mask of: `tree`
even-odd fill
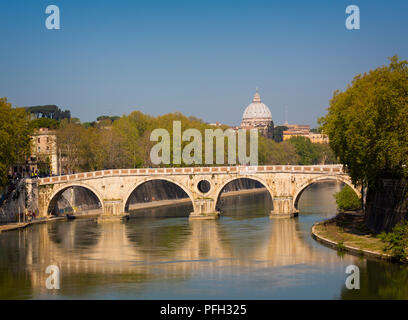
[[[37,165],[40,176],[45,175],[47,176],[50,175],[52,170],[51,161],[49,157],[50,156],[43,156],[37,155]]]
[[[389,66],[383,66],[362,75],[357,75],[344,92],[335,91],[329,107],[327,115],[318,120],[323,130],[329,137],[331,147],[342,163],[346,165],[355,184],[360,183],[373,188],[378,178],[386,176],[393,177],[406,177],[408,173],[408,61],[399,61],[398,57],[394,56],[390,60]]]
[[[299,156],[296,152],[294,145],[286,141],[278,143],[271,139],[260,136],[259,139],[259,164],[264,165],[268,164],[275,165],[281,164],[285,165],[292,164],[298,164],[300,160]]]
[[[55,120],[70,119],[71,115],[69,110],[62,111],[58,106],[54,105],[43,105],[41,106],[34,106],[25,108],[28,112],[36,118],[43,118],[43,117],[55,119]]]
[[[391,252],[392,256],[401,262],[406,262],[408,255],[408,220],[399,222],[397,225],[395,225],[392,231],[388,233],[383,232],[379,236],[379,238],[386,242],[386,250]]]
[[[273,132],[273,140],[275,140],[277,142],[282,142],[283,140],[283,131],[289,130],[288,129],[288,127],[284,126],[276,126],[278,127],[274,127]]]
[[[339,163],[333,151],[327,143],[314,143],[313,146],[318,156],[317,159],[317,164],[334,164]]]
[[[30,136],[31,132],[29,125],[29,117],[24,108],[12,108],[11,104],[7,102],[7,98],[0,98],[0,189],[8,184],[7,177],[9,168],[16,162],[25,160],[26,155],[28,155],[30,151],[30,144],[31,140]]]
[[[61,164],[63,168],[59,169],[62,170],[63,169],[64,173],[71,173],[80,169],[80,153],[81,139],[85,134],[86,129],[82,125],[69,122],[70,121],[61,121],[61,128],[57,132],[57,143],[58,155],[62,157],[60,157]]]
[[[79,164],[82,171],[94,171],[104,169],[104,165],[106,154],[107,146],[104,141],[101,137],[101,131],[104,129],[99,129],[91,127],[87,129],[81,129],[82,134],[81,134],[78,146]]]
[[[42,128],[55,129],[59,128],[59,126],[60,122],[57,120],[49,118],[43,117],[44,118],[40,118],[30,121],[30,128],[37,129]]]
[[[304,165],[308,165],[317,164],[319,155],[317,149],[311,141],[311,140],[305,137],[301,136],[295,136],[288,140],[294,147],[296,151],[300,158],[299,164]]]
[[[355,192],[350,186],[347,185],[343,187],[343,189],[339,192],[337,192],[334,196],[336,200],[337,205],[340,210],[345,211],[352,210],[356,210],[361,208],[361,204],[360,200]]]
[[[118,137],[123,151],[122,156],[125,157],[127,166],[134,168],[141,166],[142,162],[142,149],[139,140],[140,137],[137,125],[130,117],[123,117],[118,120],[114,122],[114,126],[113,128],[114,132]]]

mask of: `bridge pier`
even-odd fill
[[[194,209],[195,211],[190,213],[189,219],[192,220],[214,220],[219,218],[220,212],[216,211],[215,206],[215,200],[211,198],[201,198],[194,200]]]
[[[274,197],[272,201],[273,201],[273,209],[270,214],[270,218],[272,219],[279,218],[290,218],[295,217],[298,215],[298,211],[294,208],[293,199],[293,197]]]
[[[103,207],[103,213],[98,217],[98,221],[106,221],[123,219],[128,217],[128,213],[127,215],[123,210],[123,200],[121,199],[116,199],[112,200],[104,200]]]

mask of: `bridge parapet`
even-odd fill
[[[162,175],[182,175],[191,174],[195,175],[218,174],[241,174],[272,173],[314,173],[337,174],[345,174],[345,172],[342,165],[319,165],[311,166],[289,165],[275,165],[273,166],[234,166],[212,167],[193,167],[171,168],[151,168],[129,169],[115,169],[81,173],[43,178],[39,179],[39,184],[42,185],[60,183],[64,183],[82,180],[96,179],[105,177],[122,176],[139,176]]]

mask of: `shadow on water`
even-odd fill
[[[190,201],[185,203],[177,204],[176,205],[162,206],[154,208],[147,208],[143,209],[129,210],[130,218],[165,218],[180,217],[184,217],[184,218],[188,217],[193,210],[193,207]]]
[[[267,191],[263,192],[252,193],[226,197],[221,197],[219,207],[221,211],[222,217],[227,217],[237,219],[249,219],[263,217],[269,217],[270,212],[273,208],[271,197]]]

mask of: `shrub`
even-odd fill
[[[359,198],[355,192],[352,188],[346,185],[342,190],[334,195],[338,208],[343,211],[352,210],[357,210],[361,208],[361,203]]]
[[[340,251],[345,251],[345,247],[343,241],[341,241],[337,243],[337,250]]]
[[[387,233],[384,232],[379,235],[379,238],[385,242],[386,242],[386,246],[385,250],[390,251],[393,257],[399,261],[406,260],[408,256],[407,252],[408,246],[408,220],[403,220],[394,227],[391,232]]]

